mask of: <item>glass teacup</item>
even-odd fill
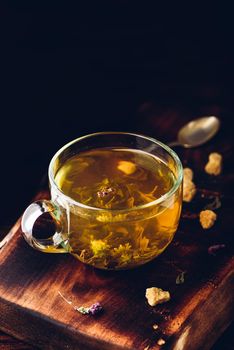
[[[152,138],[131,133],[105,132],[81,137],[69,143],[60,149],[51,160],[49,167],[49,180],[51,196],[51,200],[40,200],[33,203],[26,209],[22,218],[22,231],[27,242],[34,248],[43,252],[58,253],[70,253],[82,262],[103,269],[124,269],[136,267],[150,261],[163,252],[172,240],[176,231],[179,221],[182,203],[182,182],[183,172],[181,163],[176,153],[167,146]],[[89,199],[85,202],[79,201],[67,193],[59,184],[58,173],[67,162],[77,156],[93,151],[97,153],[109,150],[119,151],[118,158],[123,151],[130,151],[137,154],[140,163],[144,157],[158,162],[162,166],[159,170],[156,165],[154,170],[160,172],[165,169],[173,175],[173,182],[167,190],[156,199],[148,194],[140,193],[140,195],[145,201],[139,205],[134,196],[128,198],[126,207],[112,207],[110,203],[114,203],[115,198],[111,197],[106,201],[107,205],[103,207],[94,206],[89,203]],[[37,219],[44,213],[50,213],[56,227],[56,232],[46,239],[37,239],[33,234],[33,228]],[[137,183],[138,175],[135,164],[126,160],[118,162],[119,176],[123,179],[122,183],[127,185],[128,178]],[[95,198],[99,200],[103,196],[115,195],[115,191],[109,186],[103,193],[99,191]],[[130,193],[121,189],[123,196]],[[139,186],[143,183],[140,177]],[[162,173],[161,180],[165,180]],[[77,162],[79,168],[81,162]],[[139,193],[133,192],[139,197]],[[121,202],[125,203],[123,197]],[[72,187],[69,193],[72,193]]]

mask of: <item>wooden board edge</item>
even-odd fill
[[[20,229],[21,221],[21,217],[20,217],[13,226],[7,234],[0,242],[0,253],[4,250],[6,246],[11,240],[18,231]]]
[[[107,343],[98,339],[91,338],[82,333],[72,331],[69,325],[62,324],[47,317],[44,317],[40,314],[7,301],[0,297],[0,329],[4,332],[18,339],[41,349],[56,350],[103,350],[137,350],[132,348],[123,347],[113,343]],[[7,320],[3,317],[7,312]]]
[[[234,278],[234,270],[231,270],[225,277],[221,283],[214,290],[206,300],[195,308],[193,312],[183,324],[177,335],[171,336],[167,343],[165,349],[176,350],[196,350],[200,349],[205,350],[209,350],[220,336],[230,324],[234,318],[234,304],[233,300]],[[223,317],[221,319],[218,315],[222,312]],[[222,306],[219,309],[217,306],[218,304]],[[216,302],[220,299],[220,303]],[[221,301],[225,299],[225,303]],[[212,322],[208,321],[212,318]]]

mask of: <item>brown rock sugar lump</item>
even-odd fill
[[[208,229],[212,227],[214,224],[217,218],[216,212],[215,214],[212,210],[205,210],[200,212],[200,217],[199,215],[201,225],[204,229]]]
[[[214,152],[216,153],[211,153],[209,156],[209,160],[205,167],[206,174],[207,173],[211,175],[215,175],[216,176],[220,174],[222,170],[222,155],[218,153]]]
[[[150,306],[155,306],[158,304],[160,304],[166,302],[170,300],[170,294],[168,291],[164,291],[160,288],[155,287],[151,287],[146,289],[146,293],[145,295],[147,299]]]
[[[188,168],[184,168],[183,173],[184,171],[183,189],[183,201],[188,202],[190,202],[194,197],[196,193],[196,187],[193,181],[193,173],[192,169]]]

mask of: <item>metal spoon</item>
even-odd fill
[[[220,121],[217,117],[213,116],[206,116],[194,120],[183,126],[179,131],[177,137],[177,141],[167,144],[171,147],[176,146],[180,146],[184,147],[189,148],[195,147],[203,144],[212,138],[218,131],[220,127]]]

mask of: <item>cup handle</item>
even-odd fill
[[[69,252],[65,249],[66,243],[67,245],[67,240],[63,238],[61,233],[58,232],[60,224],[59,218],[60,214],[60,210],[54,205],[52,201],[48,200],[38,200],[28,206],[24,213],[22,217],[21,226],[22,231],[25,239],[29,245],[38,250],[43,252],[50,253],[65,253]],[[53,236],[43,239],[38,239],[33,236],[33,227],[36,221],[39,217],[45,213],[49,213],[54,221],[56,227],[56,231]]]

